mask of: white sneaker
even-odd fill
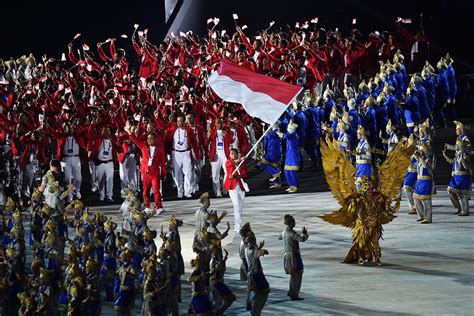
[[[159,208],[157,211],[156,215],[159,215],[165,212],[166,210],[163,208]]]
[[[222,198],[222,193],[220,192],[219,191],[216,195],[217,198]]]
[[[181,199],[182,197],[183,199],[183,193],[178,193],[177,197]]]
[[[75,196],[76,194],[76,199],[79,199],[80,201],[81,197],[81,193],[80,192],[76,192]]]
[[[185,194],[184,196],[187,198],[192,198],[192,195],[190,194]]]
[[[98,188],[97,186],[93,186],[91,189],[91,192],[95,192],[99,189]]]

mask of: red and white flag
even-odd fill
[[[263,121],[269,124],[273,124],[284,112],[288,107],[296,96],[300,93],[303,87],[290,84],[272,77],[259,74],[239,65],[224,57],[217,70],[212,73],[209,77],[208,82],[210,86],[219,97],[225,101],[242,104],[245,110],[250,116],[259,118]]]

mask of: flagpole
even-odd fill
[[[288,108],[289,106],[293,101],[293,100],[297,98],[303,89],[302,87],[299,92],[293,97],[287,105],[287,106],[280,114],[277,119],[273,122],[256,142],[254,145],[247,153],[244,157],[246,157],[247,158],[251,152],[252,152],[268,133],[274,125],[275,123]],[[240,167],[244,162],[246,160],[242,160],[237,166],[235,170],[233,171],[232,175],[233,175],[238,171]]]

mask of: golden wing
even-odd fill
[[[347,197],[355,192],[355,184],[353,178],[356,170],[345,152],[339,149],[339,145],[337,141],[326,136],[326,142],[322,141],[320,143],[320,147],[322,160],[326,181],[333,195],[342,207]]]
[[[347,198],[340,209],[336,211],[317,216],[321,218],[325,221],[332,224],[344,226],[350,228],[354,228],[355,226],[358,212],[358,208],[361,207],[360,202],[360,198],[356,195],[352,195]]]
[[[417,143],[413,141],[413,135],[407,140],[399,143],[394,151],[390,152],[383,164],[378,167],[378,187],[380,191],[392,201],[400,196],[400,189],[403,183],[407,169],[409,165]]]

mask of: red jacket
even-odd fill
[[[188,147],[190,150],[191,158],[192,162],[194,159],[199,160],[202,158],[199,154],[199,150],[194,135],[194,131],[187,126],[185,126],[186,133],[187,135]],[[175,123],[169,128],[167,129],[165,139],[167,145],[168,151],[171,151],[172,149],[174,138],[175,131],[176,131],[178,127]],[[193,152],[194,156],[191,154]]]
[[[243,126],[240,122],[234,122],[234,125],[238,142],[238,149],[240,154],[243,155],[247,154],[247,153],[249,149],[249,143],[247,135]],[[233,136],[229,126],[229,130],[231,138],[230,140],[232,145],[233,140],[232,137]]]
[[[68,135],[64,134],[60,134],[57,138],[57,148],[56,156],[58,160],[62,160],[63,156],[64,146]],[[81,134],[77,133],[73,133],[73,135],[72,135],[79,146],[81,148],[86,151],[87,151],[87,146]]]
[[[130,134],[130,138],[135,145],[141,150],[142,157],[140,167],[140,171],[143,175],[147,174],[151,176],[159,176],[161,175],[164,179],[166,176],[166,163],[165,152],[164,147],[162,143],[156,143],[155,149],[153,157],[150,156],[150,150],[146,140],[142,140],[138,138],[133,134]],[[152,163],[149,167],[148,164],[150,159],[152,159]]]
[[[124,162],[127,155],[130,144],[129,144],[124,140],[129,140],[130,138],[128,134],[129,133],[125,133],[119,137],[118,140],[118,146],[120,146],[121,150],[118,155],[118,161],[119,163],[123,163]],[[138,147],[135,153],[135,154],[135,155],[137,162],[139,159],[137,158],[139,153]]]
[[[24,144],[25,146],[20,162],[19,161],[20,166],[25,166],[28,162],[29,157],[34,145],[34,152],[38,159],[39,163],[43,165],[47,163],[47,160],[45,155],[45,151],[48,141],[46,137],[42,136],[41,135],[39,140],[34,141],[29,137],[24,135],[20,137],[20,142]]]
[[[233,190],[235,189],[238,184],[243,192],[244,188],[242,182],[239,178],[229,178],[229,176],[233,173],[237,166],[235,162],[233,160],[229,159],[226,162],[225,166],[226,170],[226,177],[224,183],[224,188],[228,190]],[[239,171],[242,178],[245,178],[247,175],[247,169],[244,162],[239,168]],[[235,172],[234,176],[238,176],[239,172]]]
[[[212,127],[212,128],[209,133],[208,144],[209,142],[209,160],[212,161],[216,161],[217,159],[216,155],[217,149],[217,131],[216,127]],[[231,132],[228,128],[224,128],[223,131],[225,134],[223,138],[224,138],[224,152],[227,159],[229,158],[231,142],[232,140],[232,136]]]
[[[204,130],[200,125],[196,124],[195,125],[196,129],[195,132],[193,128],[188,125],[186,126],[188,127],[193,131],[194,131],[194,138],[195,137],[199,155],[202,159],[203,155],[207,152],[207,139],[205,138],[205,134]]]
[[[93,146],[89,146],[89,150],[91,151],[90,160],[94,160],[98,158],[99,151],[102,145],[104,138],[100,137],[94,139],[92,145]],[[112,157],[115,164],[117,161],[117,151],[116,140],[111,137],[109,139],[111,143],[112,151]]]
[[[149,53],[146,47],[142,48],[135,42],[133,42],[133,46],[139,58],[140,62],[139,77],[146,78],[156,74],[158,69],[157,63]]]

